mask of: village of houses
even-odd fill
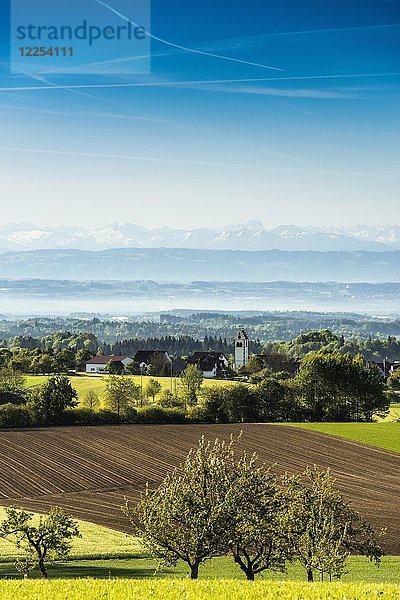
[[[186,360],[174,359],[165,351],[156,349],[152,350],[138,350],[134,356],[120,355],[99,355],[92,358],[80,365],[78,370],[91,374],[104,374],[110,371],[110,364],[112,371],[123,373],[128,372],[142,374],[147,374],[152,370],[154,375],[179,376],[188,365],[194,365],[198,367],[205,379],[225,379],[231,376],[233,371],[240,371],[244,369],[249,360],[249,338],[244,330],[240,330],[235,339],[235,346],[234,365],[230,364],[229,359],[224,353],[212,350],[201,352],[195,352]]]
[[[245,331],[241,329],[237,334],[234,341],[234,353],[233,362],[222,352],[212,350],[201,352],[194,352],[187,360],[173,358],[165,351],[157,349],[151,350],[138,350],[134,356],[122,355],[97,355],[78,366],[78,370],[90,374],[106,374],[111,371],[115,373],[129,373],[145,375],[149,374],[161,376],[176,377],[180,376],[188,365],[194,365],[200,370],[205,379],[228,379],[235,375],[239,375],[244,378],[251,374],[246,368],[251,356],[250,349],[250,341]],[[253,354],[263,368],[268,368],[273,372],[284,371],[295,377],[300,365],[299,361],[288,358],[284,355],[275,353]],[[373,362],[379,369],[385,379],[400,369],[400,360],[392,361]]]

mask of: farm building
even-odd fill
[[[400,370],[400,361],[398,360],[393,361],[385,360],[383,362],[369,361],[369,364],[374,365],[379,369],[383,377],[386,379],[392,375]]]
[[[92,358],[85,363],[87,373],[105,373],[107,365],[111,362],[121,367],[121,370],[125,370],[126,367],[134,361],[131,357],[124,355],[104,355],[102,356],[96,356]]]
[[[173,372],[174,376],[180,376],[186,368],[187,364],[186,360],[180,359],[176,359],[174,360],[173,361]]]
[[[167,351],[156,350],[144,351],[141,350],[136,352],[134,358],[134,362],[139,365],[140,369],[146,371],[151,367],[154,371],[153,375],[170,375],[172,363],[172,360]]]
[[[187,363],[188,365],[193,364],[197,366],[202,371],[204,378],[210,379],[220,377],[226,377],[229,373],[229,364],[228,360],[224,354],[220,352],[209,351],[207,352],[196,352],[188,359]]]

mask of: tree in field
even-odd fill
[[[86,408],[88,408],[91,414],[98,410],[100,406],[100,402],[99,398],[97,394],[94,390],[88,390],[88,391],[82,401],[82,405]]]
[[[385,414],[388,408],[388,402],[384,393],[384,382],[376,366],[367,364],[364,358],[360,355],[353,357],[349,354],[321,350],[316,352],[311,352],[303,358],[295,383],[307,418],[316,421],[371,421],[374,414]]]
[[[226,390],[225,386],[211,386],[209,387],[203,387],[201,394],[201,408],[203,417],[206,421],[218,423],[229,423],[231,419],[231,415],[226,400]]]
[[[1,370],[5,369],[10,368],[10,361],[12,360],[13,356],[13,355],[12,351],[6,348],[2,348],[1,350],[0,348],[0,368]]]
[[[126,367],[126,372],[131,375],[141,375],[143,370],[138,362],[132,361],[134,362],[130,362]]]
[[[259,400],[254,388],[255,387],[241,383],[237,383],[239,384],[226,386],[223,393],[226,408],[230,422],[256,422],[260,420]]]
[[[75,367],[75,355],[74,351],[69,348],[65,348],[58,352],[55,357],[57,365],[57,372],[67,372]]]
[[[15,391],[19,392],[23,389],[25,381],[24,377],[22,376],[20,372],[10,369],[6,368],[0,370],[0,391]]]
[[[147,382],[145,391],[147,398],[152,398],[154,404],[156,395],[160,393],[162,389],[162,385],[156,379],[152,378],[150,378]]]
[[[276,477],[267,469],[263,466],[257,467],[256,462],[257,458],[254,454],[249,460],[245,455],[234,465],[232,483],[227,495],[228,508],[230,517],[229,526],[229,545],[235,562],[245,574],[248,580],[254,580],[255,575],[269,569],[275,571],[285,571],[286,560],[291,560],[293,556],[293,548],[290,543],[290,539],[284,525],[286,510],[286,503],[283,493],[277,484]]]
[[[116,362],[111,360],[107,363],[106,367],[106,371],[111,375],[120,375],[124,373],[125,368],[123,364],[119,362]]]
[[[78,404],[78,395],[76,391],[73,387],[68,377],[60,375],[56,375],[49,378],[40,389],[34,390],[31,396],[29,406],[35,420],[38,424],[47,425],[57,424],[61,422],[63,414],[67,408],[75,408]]]
[[[266,378],[256,386],[256,393],[259,399],[259,413],[260,421],[265,422],[277,422],[285,420],[285,415],[290,405],[287,396],[287,391],[285,382],[272,377]]]
[[[264,369],[265,368],[265,364],[264,363],[260,358],[253,354],[254,355],[251,355],[246,365],[246,370],[247,372],[252,374],[257,373]]]
[[[9,404],[22,404],[26,402],[26,390],[24,390],[24,386],[25,380],[21,373],[12,369],[5,368],[0,370],[0,405]]]
[[[283,477],[284,492],[287,498],[287,510],[285,514],[284,524],[296,557],[306,570],[308,581],[314,581],[314,571],[320,572],[322,578],[325,573],[331,577],[339,577],[343,574],[347,558],[351,552],[367,556],[372,560],[378,563],[382,554],[382,550],[378,543],[377,537],[372,529],[357,512],[353,511],[335,488],[335,479],[326,471],[314,467],[306,469],[302,476]]]
[[[24,354],[17,354],[13,355],[8,364],[8,368],[15,371],[22,373],[26,373],[31,371],[31,356]]]
[[[153,491],[148,486],[136,508],[125,507],[127,514],[146,545],[158,559],[169,565],[175,565],[180,559],[189,566],[192,579],[197,579],[199,567],[204,561],[227,551],[230,515],[228,510],[227,497],[230,483],[231,467],[234,459],[233,440],[228,444],[217,439],[213,442],[206,442],[203,437],[196,448],[190,451],[183,465],[168,475],[157,489]]]
[[[13,507],[5,508],[7,518],[0,525],[0,537],[5,539],[15,544],[18,550],[22,551],[24,555],[23,559],[16,562],[17,569],[28,572],[34,568],[38,568],[42,577],[46,579],[48,577],[46,564],[55,560],[64,560],[68,557],[71,547],[71,540],[75,537],[81,537],[77,522],[67,515],[59,508],[53,508],[48,515],[40,517],[36,525],[33,519],[33,514]]]
[[[182,396],[186,405],[190,406],[194,406],[197,402],[197,395],[201,388],[203,381],[203,374],[201,370],[195,365],[188,365],[183,372],[181,376],[180,383],[180,387]]]
[[[400,391],[400,370],[397,370],[388,378],[387,383],[389,389],[397,391]]]
[[[114,412],[119,416],[127,412],[127,410],[139,401],[141,392],[140,387],[135,384],[133,380],[128,377],[117,375],[109,375],[107,379],[106,386],[105,403],[106,407]]]
[[[261,410],[261,406],[260,402],[261,396],[258,392],[258,387],[241,383],[237,383],[233,385],[211,386],[203,389],[201,393],[201,405],[205,419],[214,422],[221,423],[256,422],[262,420],[263,416]]]
[[[80,348],[82,349],[77,350],[75,357],[75,365],[77,366],[81,364],[85,363],[92,358],[92,352],[85,348]]]
[[[181,409],[185,407],[183,404],[182,399],[175,395],[168,389],[161,390],[160,396],[158,400],[158,404],[163,408],[177,408]]]
[[[38,374],[47,374],[56,373],[58,369],[57,362],[54,357],[48,354],[44,354],[34,357],[32,360],[29,369],[31,373]]]

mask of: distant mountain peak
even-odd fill
[[[395,250],[400,249],[400,225],[357,225],[349,227],[329,227],[282,225],[269,229],[265,228],[261,221],[253,219],[243,224],[229,225],[225,227],[216,227],[187,229],[166,227],[150,229],[131,223],[114,223],[91,229],[71,226],[45,227],[25,222],[0,225],[0,252],[11,251],[46,249],[105,250],[116,248],[173,248],[229,250],[248,250],[259,251],[270,250],[299,251],[372,251]]]

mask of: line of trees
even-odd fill
[[[364,340],[366,344],[365,350],[380,354],[381,359],[388,355],[386,337],[400,336],[400,320],[370,318],[357,314],[332,314],[310,313],[302,312],[252,314],[240,312],[227,314],[216,313],[178,314],[161,315],[159,319],[141,321],[136,319],[126,320],[110,320],[106,318],[62,318],[34,318],[22,320],[0,320],[0,337],[14,346],[22,343],[36,343],[40,337],[48,344],[56,344],[59,349],[69,347],[65,334],[79,335],[85,332],[110,345],[122,340],[155,338],[159,339],[171,337],[176,339],[187,337],[193,340],[203,340],[205,336],[226,339],[230,342],[239,328],[245,327],[250,338],[255,340],[260,339],[263,344],[267,341],[288,342],[305,332],[328,329],[350,340]],[[355,353],[362,349],[355,346]],[[397,355],[399,348],[399,341],[397,341]],[[195,350],[208,350],[208,347]],[[371,346],[370,341],[378,343]]]
[[[375,415],[385,416],[390,404],[390,397],[385,392],[385,383],[378,368],[367,363],[361,355],[353,357],[349,354],[321,351],[311,352],[301,361],[298,373],[294,378],[290,378],[284,373],[273,375],[268,371],[253,379],[259,383],[253,385],[239,384],[206,388],[202,390],[200,402],[193,411],[193,417],[212,422],[271,422],[332,421],[340,422],[361,421],[371,421]]]
[[[20,373],[3,368],[0,372],[0,427],[46,426],[61,424],[67,411],[75,409],[78,405],[78,395],[69,378],[61,375],[56,375],[48,378],[43,385],[29,389],[25,389],[25,380]]]
[[[132,507],[128,501],[123,509],[134,528],[134,535],[139,534],[144,544],[161,563],[174,566],[181,560],[188,565],[191,579],[198,579],[200,566],[210,558],[230,555],[249,581],[265,571],[285,572],[288,564],[297,561],[303,566],[308,581],[313,582],[315,577],[337,579],[345,572],[346,562],[350,554],[364,555],[378,565],[383,554],[380,539],[384,531],[377,534],[358,512],[354,511],[335,487],[335,480],[329,471],[316,467],[308,468],[301,474],[279,476],[264,464],[260,464],[256,454],[249,455],[236,449],[237,441],[231,436],[230,443],[217,439],[210,441],[201,438],[197,446],[190,451],[184,463],[170,473],[155,490],[147,486],[138,504]],[[52,508],[48,514],[35,518],[32,513],[8,506],[5,519],[0,523],[0,538],[12,542],[20,552],[15,563],[16,569],[27,576],[36,568],[44,579],[48,577],[47,564],[59,560],[65,561],[70,553],[72,540],[81,536],[77,522],[58,507]]]
[[[175,566],[180,559],[189,566],[191,579],[197,579],[200,565],[215,556],[230,555],[249,580],[266,570],[284,572],[288,562],[299,561],[305,570],[308,581],[313,581],[316,572],[322,577],[341,578],[350,552],[365,555],[378,564],[382,553],[379,538],[368,523],[346,503],[335,487],[335,481],[329,472],[316,467],[307,469],[301,476],[284,475],[280,478],[264,465],[258,465],[257,455],[237,454],[233,438],[229,444],[218,439],[207,443],[203,437],[196,448],[191,450],[184,464],[167,476],[158,488],[153,491],[148,485],[139,504],[133,507],[128,503],[125,510],[135,529],[151,552],[163,563]]]
[[[64,372],[75,367],[81,362],[99,353],[106,354],[125,354],[133,356],[138,350],[162,350],[177,358],[186,357],[197,351],[213,350],[223,352],[228,356],[234,352],[233,343],[234,329],[229,337],[216,334],[212,335],[206,333],[204,337],[185,334],[186,327],[182,324],[182,331],[176,335],[154,335],[131,337],[122,337],[110,343],[92,333],[72,333],[68,331],[58,332],[43,337],[19,336],[0,342],[0,366],[8,366],[26,372],[35,374]],[[265,353],[281,354],[290,359],[299,360],[309,353],[323,349],[332,352],[355,355],[360,354],[369,360],[381,361],[385,359],[395,360],[400,358],[400,339],[390,335],[383,339],[371,337],[366,339],[339,335],[327,329],[307,331],[288,341],[271,341],[261,343],[258,337],[258,331],[250,332],[251,340],[251,350],[254,354]],[[160,324],[151,323],[155,332],[160,329]],[[115,336],[120,325],[109,323],[115,326]],[[223,331],[223,322],[219,331]]]

